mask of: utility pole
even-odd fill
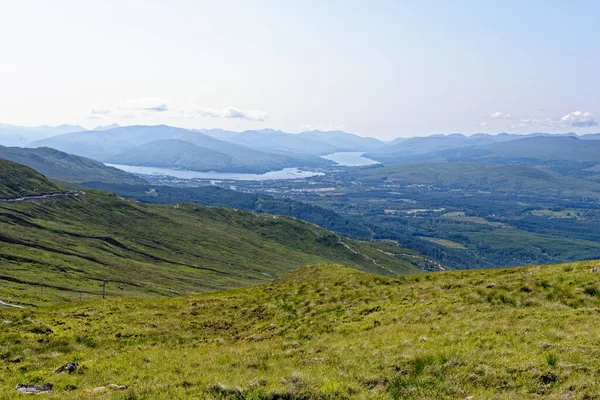
[[[103,282],[102,297],[104,300],[105,298],[105,291],[107,282],[105,279]]]

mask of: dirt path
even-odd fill
[[[0,199],[0,203],[7,202],[16,202],[31,201],[45,199],[49,198],[64,197],[77,197],[81,195],[85,195],[85,192],[80,191],[75,193],[59,193],[49,194],[37,195],[25,196],[16,198]]]
[[[338,239],[338,243],[342,245],[356,255],[360,255],[371,262],[375,265],[389,272],[394,275],[399,276],[400,274],[381,264],[376,261],[372,258],[360,252],[353,249],[347,244],[346,244],[338,234],[334,232]]]

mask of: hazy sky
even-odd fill
[[[133,0],[61,1],[0,0],[0,122],[23,125],[75,123],[90,127],[100,124],[166,124],[193,128],[258,129],[268,127],[293,132],[311,128],[344,130],[381,138],[456,132],[600,132],[600,43],[600,1],[508,1],[398,1],[284,1],[137,1]]]

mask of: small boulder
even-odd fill
[[[548,371],[540,376],[540,381],[545,384],[548,385],[557,381],[558,380],[558,376],[552,372],[550,371]]]
[[[591,272],[600,272],[600,267],[593,267],[592,269],[591,267]]]
[[[49,394],[53,393],[53,384],[49,383],[43,384],[17,384],[16,390],[24,394],[36,395],[43,394]]]

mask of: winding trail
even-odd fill
[[[381,264],[376,261],[372,258],[360,252],[353,249],[347,244],[342,240],[342,239],[337,233],[333,232],[337,237],[338,239],[338,244],[340,244],[352,252],[356,255],[360,255],[362,256],[371,262],[375,265],[387,271],[396,276],[399,276],[400,274]]]
[[[77,197],[81,195],[85,195],[85,192],[81,191],[74,193],[59,193],[47,194],[37,195],[25,196],[14,198],[0,198],[0,203],[7,202],[18,202],[29,201],[40,200],[49,198],[64,197]]]
[[[442,264],[430,258],[423,256],[411,254],[403,253],[395,253],[387,252],[383,250],[379,249],[376,249],[379,251],[387,255],[397,257],[395,256],[399,256],[406,257],[421,260],[423,260],[430,263],[436,267],[439,271],[443,271],[448,270]]]

